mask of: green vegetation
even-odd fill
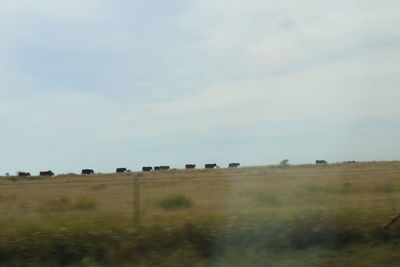
[[[386,255],[383,260],[381,255],[367,255],[375,262],[379,259],[381,263],[389,263],[400,257],[394,253],[398,244],[399,228],[389,232],[380,230],[373,219],[361,225],[358,218],[372,216],[374,214],[355,212],[350,210],[344,213],[328,214],[330,213],[300,214],[293,219],[277,221],[260,221],[255,224],[248,224],[240,220],[218,217],[198,217],[182,221],[177,217],[173,223],[165,224],[147,222],[140,225],[130,226],[130,219],[122,217],[101,217],[91,220],[87,219],[83,220],[76,217],[67,217],[46,222],[28,222],[12,225],[1,225],[0,242],[0,264],[7,265],[30,264],[58,266],[96,264],[101,266],[129,264],[135,266],[182,266],[190,262],[197,266],[206,266],[213,264],[224,266],[258,266],[275,266],[274,262],[282,263],[297,262],[294,266],[306,266],[300,264],[326,263],[322,266],[336,266],[336,262],[325,256],[343,254],[339,261],[352,262],[357,266],[357,261],[365,259],[366,255],[354,252],[361,247],[372,251],[376,250]],[[354,254],[345,254],[352,250]],[[349,218],[349,214],[356,215]]]
[[[254,201],[270,206],[278,206],[281,202],[279,195],[263,190],[253,190],[255,191],[251,191],[240,194],[243,198],[246,198],[251,197]]]
[[[54,199],[50,199],[44,202],[38,209],[39,212],[46,213],[53,213],[51,212],[60,213],[76,210],[92,210],[96,208],[97,206],[96,202],[92,200],[90,200],[84,197],[79,198],[74,201],[67,197],[61,197]]]
[[[191,199],[182,194],[173,194],[163,198],[157,202],[158,206],[165,210],[174,210],[184,208],[188,208],[193,206],[193,203]]]

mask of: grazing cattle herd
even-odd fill
[[[162,165],[160,166],[154,166],[154,168],[150,166],[143,166],[142,169],[143,172],[149,172],[153,170],[155,171],[168,170],[170,169],[170,166]],[[54,176],[55,174],[50,170],[46,171],[40,171],[40,176]],[[89,175],[94,174],[94,170],[92,169],[82,169],[81,174],[84,175]],[[208,163],[210,164],[205,164],[205,169],[221,168],[215,163]],[[28,172],[25,172],[19,171],[16,176],[25,177],[32,175]],[[129,172],[131,171],[126,169],[128,168],[117,168],[115,173],[124,173]],[[316,160],[315,163],[317,165],[327,165],[327,161],[325,160]],[[194,169],[196,168],[196,164],[186,164],[184,169]],[[228,167],[231,168],[236,168],[240,166],[240,163],[229,163]],[[289,160],[285,160],[281,162],[280,165],[284,165],[286,166],[288,161]],[[347,161],[344,163],[354,163],[357,161]],[[282,162],[286,163],[282,164]]]

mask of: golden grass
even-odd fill
[[[198,170],[173,170],[148,173],[108,174],[88,176],[64,175],[52,178],[14,179],[0,179],[0,205],[2,230],[0,234],[0,265],[69,266],[183,266],[190,265],[198,266],[398,266],[397,246],[400,224],[384,232],[378,228],[395,212],[400,212],[400,162],[367,162],[352,164],[330,164],[326,166],[307,165],[282,167],[274,166],[263,166],[232,169]],[[134,179],[140,179],[140,203],[141,225],[132,225]]]

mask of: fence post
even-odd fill
[[[140,223],[140,174],[136,174],[138,175],[133,176],[133,222],[135,225]]]

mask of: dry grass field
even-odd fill
[[[158,232],[158,241],[139,246],[151,248],[165,235],[171,238],[170,226],[176,231],[171,244],[184,243],[177,251],[184,251],[182,255],[168,252],[164,266],[184,264],[185,259],[198,262],[200,266],[209,266],[211,261],[215,266],[231,266],[230,261],[235,265],[250,266],[249,261],[256,258],[252,266],[266,266],[267,258],[273,266],[296,266],[296,261],[316,266],[336,266],[337,261],[354,266],[374,266],[378,263],[382,266],[395,266],[397,243],[398,225],[394,225],[390,232],[381,232],[380,226],[400,210],[400,161],[387,162],[337,163],[324,166],[311,165],[246,167],[225,169],[170,170],[145,173],[105,174],[83,176],[79,175],[60,175],[52,178],[36,177],[25,178],[11,177],[0,179],[0,199],[1,223],[3,227],[15,232],[12,225],[46,225],[55,231],[77,225],[82,229],[92,229],[94,224],[108,223],[111,232],[117,229],[149,229],[145,227],[169,227],[142,231]],[[134,224],[132,219],[134,211],[134,178],[139,180],[140,224]],[[232,250],[242,249],[249,248],[244,260],[228,253]],[[139,266],[144,266],[162,263],[148,256]],[[379,251],[379,256],[367,260],[359,251],[370,251],[370,255],[374,255]],[[215,257],[215,252],[209,252],[210,246],[218,251],[223,246],[222,258]],[[187,250],[187,242],[195,242],[199,248]],[[122,260],[132,259],[125,254],[117,257]],[[209,241],[198,244],[199,240],[207,240],[213,235],[213,242]],[[284,249],[278,253],[271,253],[277,247]],[[198,230],[188,230],[187,223]],[[2,244],[0,244],[0,258],[2,253]],[[143,251],[142,255],[153,255]],[[98,262],[106,261],[95,257]],[[116,251],[110,258],[115,259]],[[176,239],[180,235],[187,236]]]
[[[3,215],[1,220],[24,220],[56,217],[68,215],[90,216],[123,214],[129,216],[133,213],[133,177],[140,178],[140,212],[143,222],[170,217],[195,216],[202,214],[213,214],[251,219],[266,218],[288,217],[311,211],[371,210],[384,220],[390,215],[400,209],[400,162],[367,162],[365,163],[340,163],[323,166],[306,165],[285,167],[271,166],[249,167],[226,169],[173,170],[144,173],[106,174],[85,176],[77,175],[61,175],[51,178],[33,177],[29,179],[20,178],[0,180],[0,209]],[[158,204],[161,200],[175,194],[181,194],[191,200],[191,204],[187,207],[166,209]]]

